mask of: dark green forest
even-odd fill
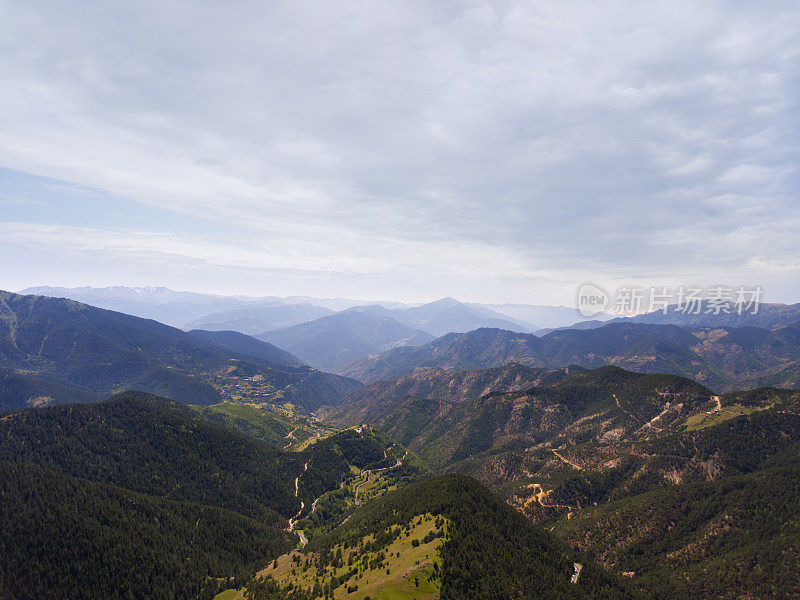
[[[250,599],[303,598],[303,593],[251,578],[264,564],[298,546],[298,536],[285,530],[291,517],[308,529],[310,542],[302,551],[327,555],[336,544],[354,544],[426,513],[448,519],[447,535],[441,550],[441,597],[447,600],[467,598],[498,600],[529,597],[532,589],[538,598],[654,598],[670,600],[694,596],[735,599],[751,594],[766,598],[797,598],[796,566],[800,558],[800,528],[797,483],[800,477],[800,421],[797,393],[765,389],[723,397],[719,402],[751,411],[706,427],[688,428],[685,406],[709,415],[713,397],[703,386],[675,376],[639,375],[608,367],[592,371],[576,370],[547,378],[547,386],[506,393],[498,391],[461,403],[458,410],[472,406],[468,419],[440,419],[431,425],[444,442],[451,443],[443,428],[464,432],[459,447],[471,454],[488,448],[485,460],[519,455],[516,444],[491,445],[509,421],[528,428],[547,406],[559,406],[553,432],[592,411],[603,411],[606,421],[631,433],[629,438],[596,441],[591,418],[556,458],[550,448],[528,450],[517,468],[539,468],[538,474],[498,490],[510,500],[531,480],[548,487],[547,501],[578,508],[546,508],[522,514],[470,477],[452,474],[429,478],[414,456],[378,429],[346,430],[319,440],[300,452],[286,452],[225,425],[208,421],[201,412],[174,401],[139,392],[127,392],[100,403],[60,405],[7,412],[0,416],[0,549],[6,559],[0,565],[0,591],[8,598],[200,598],[205,600],[224,589],[247,586]],[[360,469],[389,469],[382,485],[400,488],[355,507],[347,487]],[[641,425],[660,413],[664,396],[681,407],[655,436],[641,435]],[[583,565],[579,585],[569,583],[574,561]],[[404,399],[402,405],[415,405],[420,399]],[[508,376],[501,368],[491,378]]]
[[[299,453],[284,453],[267,444],[209,422],[182,404],[132,391],[102,403],[68,405],[5,413],[0,420],[0,466],[1,512],[0,545],[5,560],[0,563],[0,591],[8,598],[182,598],[205,597],[217,591],[217,578],[243,580],[270,559],[297,545],[297,536],[282,530],[299,509],[301,499],[309,507],[314,498],[337,487],[350,473],[350,466],[367,467],[385,465],[386,438],[369,433],[345,432],[322,441]],[[298,497],[294,495],[294,479],[299,476]]]

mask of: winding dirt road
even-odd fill
[[[289,448],[296,439],[293,434],[297,431],[297,427],[290,432],[286,435],[284,439],[286,439],[291,440],[282,448],[285,450]]]
[[[305,506],[303,501],[301,499],[300,505],[300,509],[297,514],[288,521],[288,531],[293,533],[296,522],[302,513]],[[295,497],[299,497],[299,480],[303,473],[307,472],[308,462],[304,464],[303,472],[295,480]],[[305,545],[308,540],[301,530],[297,532],[300,539],[300,544]]]
[[[358,506],[358,492],[361,487],[368,482],[369,476],[371,474],[401,467],[403,463],[401,459],[396,459],[396,463],[394,465],[378,469],[366,469],[362,470],[359,476],[360,480],[363,476],[363,481],[359,482],[354,489],[355,501]],[[352,513],[340,523],[338,527],[340,527],[348,521],[352,515]],[[388,459],[388,449],[392,449],[393,445],[389,448],[384,450],[384,455],[385,459]],[[403,457],[404,460],[409,452],[407,450]]]

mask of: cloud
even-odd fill
[[[169,262],[198,263],[210,266],[258,270],[289,270],[314,272],[370,274],[407,274],[426,269],[431,272],[447,272],[451,275],[464,278],[480,278],[491,272],[494,277],[524,278],[532,274],[519,259],[500,248],[494,248],[472,242],[438,242],[433,244],[407,241],[399,245],[374,240],[369,244],[373,248],[382,242],[386,247],[376,256],[370,256],[365,249],[347,241],[339,245],[337,254],[330,254],[331,239],[313,243],[295,243],[288,237],[265,242],[231,243],[214,242],[194,236],[185,236],[134,230],[114,230],[58,225],[11,222],[0,222],[0,233],[5,244],[50,249],[74,256],[100,254],[108,258],[152,264]]]
[[[800,13],[796,3],[692,2],[443,2],[246,2],[231,4],[174,1],[158,3],[0,3],[0,86],[11,93],[0,95],[0,166],[93,188],[223,228],[238,240],[220,249],[206,233],[161,235],[157,224],[132,236],[152,249],[205,261],[240,259],[263,267],[409,275],[421,289],[448,271],[475,282],[495,285],[499,301],[520,290],[510,280],[563,288],[575,273],[593,273],[595,279],[662,277],[735,278],[761,264],[795,264],[800,213],[797,145]],[[81,250],[79,235],[63,240]]]

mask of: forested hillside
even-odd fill
[[[692,381],[677,376],[637,374],[609,366],[590,371],[576,368],[550,371],[511,365],[504,368],[453,373],[432,368],[373,384],[328,414],[336,422],[360,421],[381,426],[439,470],[464,472],[482,480],[515,508],[619,574],[626,574],[634,587],[663,599],[698,597],[793,597],[799,592],[795,580],[800,523],[793,519],[800,452],[800,392],[768,388],[718,395]]]
[[[3,506],[0,542],[4,558],[0,565],[0,595],[12,598],[189,598],[216,593],[218,578],[249,576],[267,560],[297,544],[297,535],[285,531],[290,518],[324,492],[335,489],[357,469],[383,466],[387,462],[385,450],[392,443],[369,432],[348,431],[321,441],[302,452],[287,453],[228,428],[210,423],[182,404],[139,393],[127,393],[105,402],[14,411],[0,416],[0,497]]]
[[[452,373],[440,370],[420,370],[411,375],[375,383],[347,399],[344,403],[325,412],[325,417],[335,424],[348,425],[364,422],[377,426],[440,469],[472,457],[480,461],[491,455],[513,450],[523,452],[533,446],[557,447],[565,443],[620,440],[656,434],[667,427],[681,426],[691,416],[717,406],[713,392],[690,380],[672,375],[649,375],[634,373],[614,367],[586,370],[576,367],[554,370],[532,369],[515,364],[498,369]]]
[[[213,331],[198,329],[194,329],[188,332],[192,336],[219,345],[234,353],[267,362],[280,367],[301,367],[305,365],[301,360],[287,352],[268,343],[236,331],[226,330],[217,330]]]
[[[0,292],[0,367],[33,378],[57,382],[102,397],[128,389],[140,389],[186,403],[211,404],[227,399],[272,400],[278,402],[290,402],[313,409],[324,403],[333,403],[361,387],[356,381],[296,365],[296,360],[279,350],[252,339],[247,344],[229,339],[222,334],[190,334],[154,321],[89,306],[68,300]],[[73,401],[75,395],[51,387],[52,394],[42,396],[41,404]],[[7,398],[5,408],[25,406],[35,398],[18,396],[13,406]]]
[[[377,580],[381,583],[376,597],[414,597],[414,578],[420,598],[440,597],[447,600],[486,600],[516,598],[568,599],[639,598],[621,581],[609,575],[504,504],[473,479],[456,475],[448,475],[412,484],[365,505],[343,525],[330,534],[313,540],[299,552],[281,559],[260,574],[269,580],[251,585],[246,596],[255,600],[284,597],[292,581],[301,581],[298,598],[365,598],[365,590],[374,589]],[[427,544],[442,536],[443,541],[432,546],[427,556],[405,571],[398,571],[400,540],[419,534],[415,527],[430,523],[426,538],[417,538],[417,544]],[[582,566],[577,583],[570,582],[576,561]],[[282,595],[270,582],[284,586]],[[404,551],[412,552],[416,544],[408,544]],[[287,564],[295,568],[291,573],[285,568]]]
[[[584,550],[610,569],[629,575],[634,586],[648,591],[661,600],[691,597],[734,599],[745,597],[770,598],[794,598],[800,595],[797,567],[800,557],[800,504],[797,493],[800,469],[800,417],[793,415],[760,415],[744,416],[692,435],[681,435],[618,453],[622,463],[616,473],[596,466],[582,477],[576,474],[566,480],[539,480],[547,487],[554,486],[542,504],[575,503],[577,490],[593,478],[598,493],[605,478],[607,491],[595,495],[596,508],[585,501],[583,510],[574,510],[568,519],[562,512],[553,525],[556,535]]]
[[[48,378],[22,374],[0,367],[0,412],[15,408],[45,406],[51,404],[57,399],[62,403],[94,402],[101,398],[98,395],[88,390],[70,385],[60,381]]]
[[[0,416],[0,481],[2,485],[0,591],[4,597],[48,599],[131,598],[207,598],[228,587],[247,584],[250,597],[302,597],[267,582],[253,582],[250,577],[298,544],[292,529],[299,520],[318,534],[302,551],[328,569],[335,569],[339,558],[329,549],[386,529],[429,513],[447,521],[447,536],[440,520],[441,561],[430,589],[441,589],[442,598],[503,598],[534,593],[545,598],[632,598],[621,584],[534,526],[472,479],[456,476],[414,483],[423,473],[412,465],[415,459],[387,437],[368,428],[351,429],[317,441],[300,452],[287,452],[208,421],[186,405],[140,393],[126,393],[104,402],[13,411]],[[343,519],[323,506],[318,516],[333,521],[331,528],[316,520],[318,500],[354,486],[361,497]],[[583,563],[579,584],[570,583],[574,560]],[[347,590],[347,576],[327,579],[327,585]],[[383,474],[390,474],[388,487],[374,487]],[[382,550],[376,546],[371,561],[377,560]],[[374,492],[368,493],[362,482],[370,481]],[[423,541],[427,544],[438,538],[433,533]]]
[[[796,323],[772,329],[753,327],[729,327],[688,329],[668,324],[648,324],[623,321],[592,329],[566,329],[553,331],[542,337],[496,329],[481,329],[462,334],[448,334],[422,346],[398,348],[376,356],[362,357],[339,371],[367,383],[412,372],[418,368],[440,368],[453,371],[494,367],[514,362],[541,368],[557,368],[572,365],[595,368],[605,365],[613,365],[639,372],[675,374],[690,378],[717,391],[732,391],[769,385],[793,388],[800,382],[800,326]]]

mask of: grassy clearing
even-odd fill
[[[309,430],[303,432],[305,439],[295,445],[291,446],[291,450],[300,452],[317,442],[335,433],[335,431],[320,427],[315,430]]]
[[[359,505],[396,489],[396,485],[392,484],[388,478],[382,473],[369,473],[356,480],[354,484],[355,503]]]
[[[244,590],[229,589],[217,594],[214,598],[214,600],[239,600],[244,598]]]
[[[445,535],[447,524],[445,519],[428,514],[415,518],[404,527],[394,526],[386,530],[378,540],[372,535],[365,537],[355,546],[334,546],[324,557],[318,553],[306,554],[296,551],[283,555],[259,573],[257,577],[271,577],[282,587],[301,587],[308,591],[317,590],[322,598],[325,589],[333,589],[333,598],[363,600],[368,597],[374,600],[431,600],[439,597],[441,577],[441,561],[439,549]]]
[[[192,406],[192,408],[211,421],[236,429],[250,436],[267,442],[280,448],[293,451],[300,451],[315,442],[334,434],[336,430],[322,426],[304,414],[296,412],[291,405],[277,406],[265,404],[245,404],[227,402],[209,406]]]
[[[705,412],[691,416],[687,419],[686,426],[686,431],[693,431],[702,429],[719,424],[739,416],[750,414],[762,409],[762,407],[744,406],[740,404],[734,404],[709,413]]]
[[[350,477],[346,478],[341,487],[326,493],[317,499],[312,510],[298,521],[298,528],[303,530],[309,538],[321,536],[331,531],[343,522],[356,508],[397,489],[415,479],[414,471],[409,471],[409,467],[403,467],[374,470],[363,470],[350,464]],[[406,455],[403,450],[401,456]],[[391,451],[387,454],[392,457]]]

